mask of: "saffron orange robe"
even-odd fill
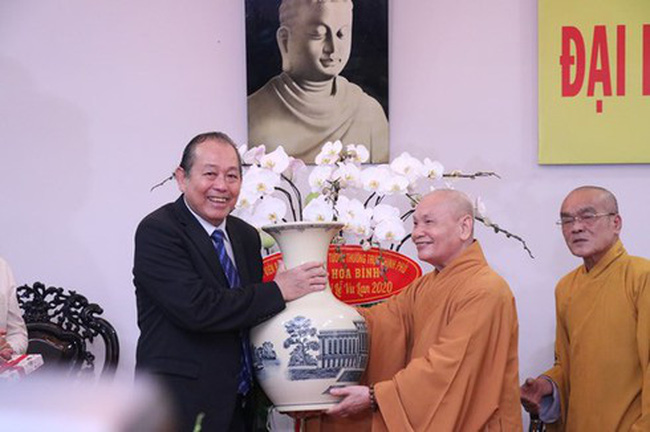
[[[514,298],[506,282],[488,266],[478,242],[474,243],[443,270],[430,272],[414,282],[401,293],[381,305],[359,310],[365,317],[368,325],[370,342],[370,356],[364,382],[374,384],[379,410],[374,413],[367,412],[357,418],[339,420],[324,416],[320,419],[307,421],[309,430],[408,431],[472,432],[477,431],[522,431],[518,376],[518,325]]]
[[[629,256],[619,240],[588,273],[583,265],[562,278],[556,287],[556,361],[554,367],[545,373],[558,385],[562,409],[562,419],[550,426],[559,431],[650,431],[650,373],[648,369],[650,361],[650,260]]]

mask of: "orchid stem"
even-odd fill
[[[368,208],[367,207],[369,203],[376,194],[376,192],[371,193],[364,203],[364,208]]]
[[[411,236],[413,235],[409,234],[402,239],[396,248],[396,252],[400,252],[399,251],[403,245],[407,240],[411,238]]]
[[[479,171],[472,174],[468,174],[457,171],[452,171],[454,172],[443,174],[443,178],[468,178],[473,180],[480,177],[490,177],[492,176],[501,179],[501,178],[497,173],[493,172]]]
[[[294,221],[297,221],[295,207],[294,209],[294,204],[290,193],[284,189],[276,186],[275,190],[282,192],[286,196],[290,206]]]
[[[487,223],[483,217],[479,216],[475,216],[475,219],[482,223],[487,227],[493,229],[495,233],[502,233],[508,238],[512,238],[522,243],[524,249],[529,255],[534,260],[534,256],[523,238],[504,229],[495,224]]]
[[[304,220],[303,219],[302,208],[302,203],[301,194],[297,187],[296,186],[293,181],[283,174],[281,174],[281,178],[285,180],[290,186],[293,189],[298,205],[300,221]],[[295,213],[294,216],[294,220],[296,220],[295,217]]]

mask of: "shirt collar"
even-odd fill
[[[190,212],[197,220],[204,229],[210,237],[214,231],[218,229],[224,232],[225,239],[229,242],[229,240],[226,229],[226,218],[217,226],[214,225],[207,221],[195,212],[190,206],[184,195],[183,199],[186,206]]]

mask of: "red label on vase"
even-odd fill
[[[356,305],[375,302],[395,295],[416,279],[422,275],[422,270],[414,260],[402,254],[388,250],[375,248],[365,251],[359,245],[349,245],[339,246],[331,245],[328,254],[328,269],[330,286],[334,295],[343,302]],[[276,253],[264,258],[263,280],[267,282],[273,280],[278,268],[278,264],[282,257],[282,253]]]

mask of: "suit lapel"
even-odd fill
[[[244,286],[250,284],[250,275],[248,271],[247,254],[246,248],[240,234],[235,225],[231,222],[231,218],[226,218],[226,230],[231,243],[235,260],[241,283]]]
[[[192,214],[186,206],[182,194],[175,203],[175,208],[180,222],[184,230],[188,237],[194,244],[212,272],[220,283],[227,287],[228,282],[211,239],[207,234],[205,230]]]

